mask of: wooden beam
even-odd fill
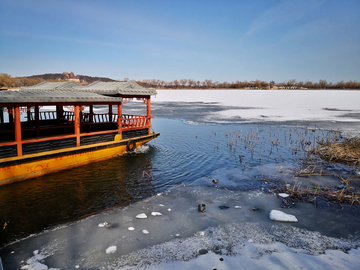
[[[39,112],[39,106],[35,106],[35,123],[36,125],[37,137],[40,137],[40,127]]]
[[[118,125],[119,133],[122,139],[122,103],[119,103],[118,106],[118,112],[117,110],[118,116],[117,123]]]
[[[113,114],[112,109],[112,105],[109,105],[109,122],[112,123],[112,118]]]
[[[79,147],[80,145],[80,112],[79,105],[77,105],[75,106],[74,115],[74,132],[76,136],[76,146]]]
[[[148,135],[152,134],[151,133],[151,100],[149,96],[147,99],[147,118],[146,125],[149,126],[148,131]]]
[[[15,141],[17,145],[17,156],[22,156],[22,145],[21,130],[21,126],[20,111],[20,107],[16,106],[14,109],[14,113],[15,131]]]

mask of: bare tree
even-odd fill
[[[202,84],[205,88],[209,89],[212,88],[213,84],[212,80],[207,79],[206,78]]]
[[[185,89],[185,85],[189,82],[188,81],[187,79],[180,79],[180,81],[179,81],[183,89],[184,87]]]
[[[325,89],[327,86],[327,81],[322,79],[320,81],[319,79],[319,84],[320,88]]]
[[[178,80],[174,80],[172,84],[173,84],[175,88],[178,88],[180,84]]]
[[[188,82],[189,88],[190,88],[194,87],[192,86],[195,85],[195,81],[193,79],[189,79]]]

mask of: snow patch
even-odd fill
[[[144,213],[140,213],[142,214],[139,214],[135,217],[138,219],[146,219],[147,217],[148,216]]]
[[[270,219],[274,221],[291,222],[298,222],[297,218],[293,215],[284,213],[284,212],[277,210],[272,210],[269,215]]]
[[[111,254],[116,252],[117,248],[117,246],[110,246],[110,247],[106,249],[106,254]]]

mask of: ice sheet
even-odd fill
[[[153,104],[167,102],[192,102],[195,107],[198,102],[205,103],[209,105],[220,104],[225,108],[219,111],[210,112],[203,116],[203,120],[208,122],[223,123],[228,123],[236,120],[244,122],[267,122],[308,121],[337,122],[360,123],[360,110],[359,106],[360,96],[360,91],[330,90],[293,90],[289,91],[277,90],[157,90],[158,94],[153,100]],[[186,109],[195,110],[190,105]],[[359,125],[357,130],[359,133]]]

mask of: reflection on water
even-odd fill
[[[0,187],[0,221],[1,225],[8,221],[8,226],[0,231],[1,245],[54,226],[80,219],[103,210],[126,205],[155,195],[181,183],[188,185],[200,179],[206,179],[217,171],[222,170],[228,171],[238,168],[243,174],[233,176],[234,188],[256,188],[260,185],[255,181],[265,177],[269,180],[276,180],[275,174],[279,172],[278,167],[287,164],[291,164],[292,168],[298,167],[301,162],[301,149],[305,141],[314,144],[321,131],[311,131],[307,129],[296,128],[274,127],[267,125],[258,126],[250,124],[214,125],[186,125],[177,120],[155,119],[153,123],[154,130],[161,133],[160,137],[149,143],[148,149],[143,152],[126,154],[110,159]]]

